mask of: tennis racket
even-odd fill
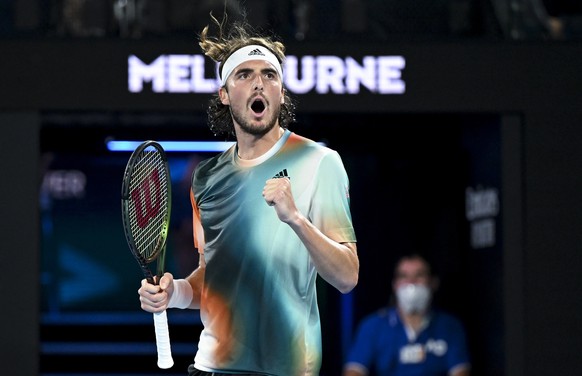
[[[168,164],[164,149],[155,141],[150,140],[142,143],[134,150],[127,164],[123,178],[122,191],[122,215],[124,231],[128,245],[148,281],[157,284],[164,273],[166,242],[169,226],[171,207],[171,182]],[[166,311],[154,314],[154,321],[159,368],[166,369],[173,366]],[[156,278],[148,265],[157,260]]]

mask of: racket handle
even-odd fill
[[[167,369],[172,367],[174,363],[171,352],[169,333],[167,318],[167,314],[165,310],[158,313],[153,313],[154,319],[155,331],[156,337],[156,341],[158,357],[158,367],[162,369]]]

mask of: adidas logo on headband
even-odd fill
[[[253,50],[248,53],[248,56],[258,55],[262,56],[266,56],[265,55],[264,53],[260,51],[260,48],[259,50],[258,48]]]
[[[239,49],[233,53],[227,58],[222,67],[220,76],[221,86],[224,86],[229,76],[237,66],[246,61],[253,60],[263,60],[272,64],[281,79],[283,78],[283,74],[281,64],[275,55],[265,47],[258,45],[248,45]]]

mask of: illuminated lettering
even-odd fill
[[[405,92],[405,83],[401,79],[401,73],[405,66],[405,61],[403,57],[399,56],[382,56],[378,58],[378,93],[383,94],[401,94]]]
[[[200,55],[162,55],[149,64],[145,63],[140,59],[132,54],[128,59],[128,87],[130,92],[137,93],[144,91],[144,83],[151,83],[153,92],[160,93],[166,92],[171,93],[215,93],[218,87],[218,83],[216,79],[209,79],[205,78],[205,63],[204,56]]]
[[[466,189],[466,217],[469,221],[474,219],[492,216],[496,216],[499,212],[499,201],[498,192],[496,188],[478,189],[469,188]]]
[[[402,79],[402,72],[405,67],[405,59],[401,56],[364,56],[360,62],[351,57],[341,58],[333,55],[311,56],[307,55],[300,58],[291,55],[286,58],[284,73],[285,86],[291,93],[302,94],[313,92],[320,94],[358,94],[364,89],[371,93],[378,94],[404,94],[406,87],[405,83]],[[144,83],[151,84],[151,90],[156,93],[216,93],[219,83],[217,79],[207,77],[206,61],[204,55],[161,55],[150,63],[146,63],[132,54],[128,59],[128,88],[131,93],[138,93],[144,91]]]
[[[211,79],[205,78],[205,57],[201,55],[195,55],[191,57],[191,65],[192,69],[191,80],[191,87],[193,92],[200,93],[214,93],[218,88],[219,83],[217,79]]]
[[[376,67],[376,59],[370,55],[363,58],[363,65],[361,65],[354,59],[349,56],[346,60],[346,71],[350,73],[346,78],[346,88],[348,93],[353,94],[358,94],[360,87],[360,85],[366,87],[371,92],[377,92]]]
[[[328,93],[330,89],[334,94],[343,94],[345,91],[343,81],[346,75],[345,67],[343,62],[339,57],[333,56],[321,56],[317,58],[317,78],[316,91],[321,94]]]
[[[83,172],[78,170],[51,170],[46,173],[43,179],[42,190],[50,195],[53,199],[64,199],[81,198],[85,196],[87,178]]]
[[[299,94],[304,94],[312,90],[315,86],[316,75],[315,72],[315,58],[312,56],[304,56],[301,60],[301,69],[299,69],[299,63],[296,56],[288,56],[286,59],[284,72],[285,78],[285,84],[288,90],[291,92]]]
[[[190,92],[190,70],[191,72],[190,62],[191,58],[187,55],[169,55],[167,58],[167,63],[168,91],[176,93],[185,93]]]
[[[470,240],[472,248],[476,249],[488,247],[493,247],[496,243],[496,238],[495,223],[493,219],[483,219],[479,220],[473,221],[470,224]]]
[[[480,188],[475,189],[468,187],[465,192],[466,212],[466,217],[470,222],[470,240],[472,248],[476,249],[480,248],[491,247],[496,244],[496,224],[494,219],[498,214],[500,209],[498,189],[494,188]]]
[[[134,93],[143,91],[143,82],[148,82],[152,83],[152,90],[155,92],[163,92],[166,87],[166,77],[165,73],[166,61],[166,57],[162,55],[149,64],[145,64],[138,58],[134,56],[130,56],[128,62],[128,79],[129,91]]]

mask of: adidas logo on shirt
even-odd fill
[[[248,56],[252,56],[256,55],[265,56],[265,54],[259,49],[257,48],[253,50],[248,53]]]
[[[287,171],[288,170],[284,169],[283,170],[274,175],[273,178],[291,178],[288,175]]]

